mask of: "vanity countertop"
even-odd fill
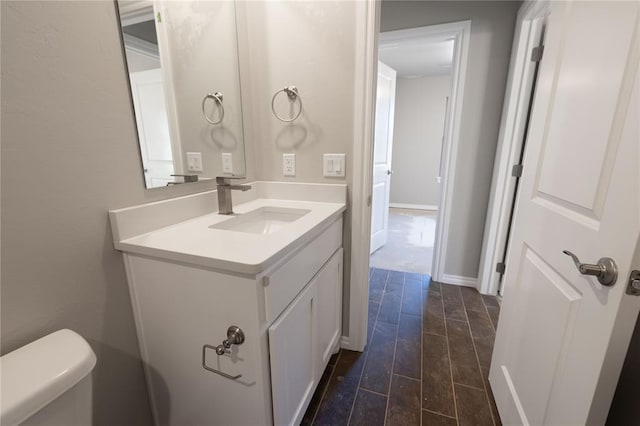
[[[150,256],[244,274],[258,274],[271,266],[288,253],[304,245],[320,233],[346,210],[346,205],[342,203],[271,199],[260,198],[233,206],[236,215],[230,216],[211,213],[187,220],[140,235],[114,242],[116,249],[127,252]],[[305,215],[270,234],[258,234],[210,228],[212,226],[263,207],[269,207],[310,210]]]

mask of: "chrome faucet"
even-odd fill
[[[231,190],[237,190],[246,191],[252,188],[250,185],[232,185],[229,179],[245,179],[245,176],[218,176],[216,177],[218,200],[219,214],[229,215],[233,214],[233,210]]]

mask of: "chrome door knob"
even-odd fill
[[[601,285],[609,287],[614,285],[617,280],[618,271],[617,270],[617,266],[614,260],[608,257],[604,257],[598,260],[597,264],[587,264],[581,263],[579,259],[571,252],[567,250],[563,250],[563,253],[571,257],[576,267],[581,274],[586,275],[596,276]]]

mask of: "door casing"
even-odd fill
[[[362,351],[366,343],[367,325],[368,285],[371,225],[371,192],[373,177],[373,143],[376,95],[380,4],[374,0],[368,0],[357,3],[356,48],[356,74],[364,76],[355,89],[356,104],[354,114],[354,144],[352,168],[353,172],[352,215],[360,222],[352,227],[351,240],[351,257],[349,319],[348,338],[343,338],[342,344],[345,349]],[[462,105],[470,39],[471,21],[466,21],[387,32],[379,36],[386,41],[392,41],[448,33],[455,37],[454,60],[452,75],[452,90],[449,108],[449,116],[443,146],[443,156],[442,185],[437,227],[432,271],[434,279],[453,284],[472,286],[476,284],[460,277],[444,274],[447,235],[450,225],[448,214],[451,210],[455,162],[458,150],[461,121]]]

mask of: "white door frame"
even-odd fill
[[[478,279],[480,293],[496,295],[498,291],[500,275],[496,270],[497,263],[502,261],[507,237],[515,186],[515,182],[511,175],[512,166],[518,163],[523,143],[523,137],[529,105],[528,101],[531,88],[527,83],[527,74],[534,63],[530,61],[531,49],[537,45],[538,21],[549,14],[550,6],[549,2],[531,2],[527,1],[518,11],[510,64],[507,89],[505,95],[503,110],[492,181],[490,200],[487,212]]]
[[[342,347],[352,350],[362,351],[366,343],[367,331],[369,256],[371,225],[371,201],[376,88],[380,4],[374,0],[367,0],[356,4],[356,78],[354,116],[354,143],[352,167],[353,171],[351,249],[351,263],[349,297],[349,318],[348,337],[342,338]],[[450,33],[456,40],[454,52],[454,67],[452,77],[452,99],[450,109],[450,119],[443,149],[446,144],[441,201],[441,206],[438,213],[443,219],[436,230],[436,245],[442,253],[446,247],[447,228],[449,224],[447,214],[451,207],[451,192],[453,188],[453,173],[448,172],[455,170],[455,159],[458,147],[462,106],[462,95],[466,73],[471,21],[463,21],[454,23],[389,32],[384,34],[385,40],[395,36],[398,40],[420,36]],[[444,271],[445,256],[436,255],[434,259],[434,277],[441,277]]]
[[[450,224],[449,216],[452,206],[456,158],[459,144],[464,87],[465,82],[470,38],[471,20],[458,22],[427,26],[387,32],[380,34],[380,44],[419,38],[428,38],[440,36],[448,36],[454,39],[453,65],[452,70],[450,100],[447,113],[448,118],[445,128],[445,135],[442,147],[443,167],[441,173],[440,201],[436,226],[432,272],[433,279],[442,282],[448,282],[445,270],[447,241]]]
[[[380,16],[380,2],[375,0],[367,0],[355,3],[356,11],[356,23],[355,27],[356,43],[354,103],[354,143],[352,159],[353,187],[351,197],[351,251],[345,256],[350,256],[349,297],[342,300],[349,300],[349,326],[342,333],[349,337],[342,337],[341,347],[362,352],[366,344],[367,334],[368,287],[371,222],[371,203],[373,160],[373,148],[378,54],[377,50]]]

